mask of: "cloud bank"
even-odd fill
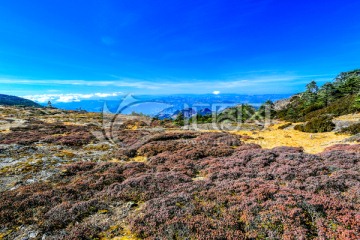
[[[71,102],[78,102],[82,100],[91,99],[95,99],[111,97],[115,97],[124,94],[121,92],[114,92],[112,93],[102,93],[82,94],[77,93],[71,94],[44,94],[30,95],[22,96],[23,98],[31,100],[40,103],[45,103],[49,101],[54,102],[60,102],[64,103]]]

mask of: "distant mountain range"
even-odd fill
[[[131,97],[127,96],[117,100],[84,100],[76,102],[63,103],[55,102],[51,103],[55,107],[68,110],[85,110],[91,112],[101,112],[106,104],[107,109],[111,112],[115,113],[119,111],[124,114],[139,113],[162,118],[167,118],[175,114],[179,111],[192,109],[190,111],[197,112],[202,115],[215,111],[220,111],[223,109],[240,104],[248,104],[253,106],[256,108],[268,100],[275,101],[289,97],[291,94],[277,94],[255,95],[225,94],[213,95],[215,94],[202,94],[198,95],[194,94],[182,94],[180,95],[159,96],[147,95],[143,95]]]
[[[205,116],[210,115],[214,112],[208,108],[199,109],[199,110],[191,108],[185,108],[187,109],[177,110],[172,114],[168,113],[161,113],[155,116],[157,118],[161,120],[166,119],[174,119],[181,114],[182,114],[184,118],[190,118],[195,115]]]
[[[0,105],[11,106],[19,106],[36,107],[42,107],[41,105],[37,103],[30,100],[14,96],[0,94]]]

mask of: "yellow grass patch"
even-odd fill
[[[66,157],[71,158],[76,156],[76,154],[68,150],[64,150],[60,151],[61,152],[55,154],[55,156],[60,157]]]
[[[147,162],[148,158],[147,160],[147,157],[143,156],[137,156],[133,158],[132,157],[131,161],[138,162]]]
[[[207,177],[204,173],[201,172],[197,173],[195,177],[191,179],[194,181],[200,181],[208,179],[207,178]]]
[[[0,233],[0,240],[6,239],[4,238],[12,232],[12,230],[10,230],[4,233]]]
[[[194,181],[200,181],[208,179],[207,178],[203,176],[195,176],[197,177],[191,179]]]
[[[108,150],[112,147],[110,145],[106,144],[90,144],[86,146],[83,148],[86,150],[106,151]]]
[[[120,161],[120,160],[116,158],[113,158],[107,162],[118,163],[123,161]]]
[[[101,240],[140,240],[135,235],[131,233],[130,229],[126,227],[124,228],[118,225],[114,225],[116,226],[111,226],[107,231],[100,234],[100,237],[102,234]],[[113,236],[117,231],[121,236]]]
[[[75,122],[63,122],[64,125],[77,125],[73,123]]]
[[[303,147],[304,151],[308,153],[318,153],[322,152],[325,148],[335,144],[340,143],[351,135],[337,135],[333,132],[321,133],[307,133],[298,131],[291,128],[282,130],[277,128],[286,123],[281,121],[281,123],[273,125],[263,130],[259,131],[237,131],[234,133],[241,135],[246,135],[252,138],[245,140],[246,143],[254,143],[259,145],[266,149],[270,149],[275,147],[284,146],[299,147]]]
[[[111,239],[113,240],[138,240],[139,238],[132,236],[122,236],[120,237],[115,237]]]

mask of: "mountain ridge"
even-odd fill
[[[36,107],[41,108],[44,107],[39,104],[30,100],[15,96],[3,94],[0,94],[0,105],[11,106],[17,106]]]

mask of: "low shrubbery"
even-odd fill
[[[335,129],[335,125],[332,121],[332,118],[328,116],[321,116],[313,118],[311,120],[304,124],[300,124],[295,126],[294,129],[297,130],[304,132],[314,133],[329,132]]]
[[[0,223],[3,229],[27,225],[38,226],[40,239],[43,233],[55,239],[100,239],[101,233],[120,223],[127,223],[133,234],[140,238],[149,239],[261,239],[269,238],[280,239],[358,239],[360,232],[359,198],[358,191],[360,184],[358,180],[360,146],[338,146],[318,155],[305,154],[301,148],[282,147],[266,150],[255,144],[242,144],[236,136],[223,133],[182,133],[167,133],[158,135],[137,148],[135,154],[149,156],[146,163],[134,162],[112,163],[88,163],[82,162],[65,165],[63,169],[52,181],[20,187],[14,190],[0,193]],[[94,223],[99,217],[100,212],[106,215],[106,221]],[[5,238],[10,239],[16,238],[16,231]]]
[[[360,123],[357,123],[353,124],[347,127],[341,129],[340,132],[341,133],[345,133],[354,135],[360,133]]]
[[[291,124],[293,123],[286,123],[278,127],[278,129],[285,129],[293,125]]]
[[[29,145],[38,142],[42,142],[51,143],[70,146],[82,146],[87,144],[95,140],[95,138],[90,131],[92,131],[90,127],[70,125],[66,125],[54,123],[52,124],[39,121],[35,120],[32,120],[25,124],[27,125],[21,127],[11,128],[11,132],[6,134],[0,134],[0,144],[14,144]]]

